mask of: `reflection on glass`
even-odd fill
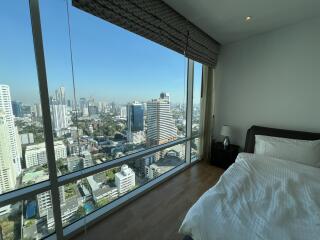
[[[44,192],[39,194],[35,197],[27,200],[17,202],[0,208],[0,239],[9,240],[14,240],[23,239],[27,240],[44,238],[55,231],[54,226],[50,226],[50,220],[48,217],[48,213],[52,208],[51,196],[50,192]]]
[[[200,157],[200,148],[199,150],[200,142],[200,138],[196,138],[191,141],[191,160],[192,162],[199,159]]]
[[[175,146],[165,149],[156,153],[137,160],[133,160],[126,162],[126,164],[120,165],[102,172],[65,185],[60,188],[60,193],[64,200],[63,204],[61,206],[61,210],[63,225],[65,226],[71,223],[118,198],[131,191],[158,177],[185,162],[185,144],[180,144]]]
[[[0,27],[1,31],[0,44],[0,64],[1,68],[0,73],[0,194],[39,182],[48,179],[48,173],[46,151],[44,140],[43,125],[37,74],[36,70],[29,11],[28,1],[4,1],[0,9]]]
[[[202,73],[202,64],[198,63],[199,62],[194,62],[194,75],[193,94],[193,101],[192,120],[192,133],[193,135],[201,133],[200,132],[200,115],[201,107],[200,109],[201,93]]]
[[[172,141],[185,136],[186,129],[185,107],[185,60],[184,56],[116,26],[87,13],[79,10],[69,5],[72,45],[75,75],[75,83],[72,82],[67,16],[65,0],[41,1],[40,5],[41,9],[45,51],[46,55],[52,124],[55,137],[55,152],[58,169],[58,175],[68,173],[143,150],[147,148]],[[75,87],[75,97],[73,93]]]

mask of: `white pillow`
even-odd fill
[[[320,167],[320,140],[310,141],[275,137],[260,135],[255,135],[255,146],[254,153],[257,154],[264,155],[277,158],[288,160],[304,164],[316,167]]]

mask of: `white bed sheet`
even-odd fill
[[[221,177],[217,184],[206,192],[192,207],[188,212],[180,228],[180,233],[191,236],[194,240],[239,239],[259,239],[274,240],[298,239],[309,240],[320,239],[320,168],[313,167],[289,161],[258,155],[246,153],[240,153],[236,161]]]

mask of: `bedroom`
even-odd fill
[[[0,42],[0,151],[0,239],[203,239],[319,239],[320,232],[320,154],[320,0],[314,0],[237,0],[220,1],[200,0],[153,0],[149,1],[71,0],[44,1],[40,0],[22,0],[18,2],[5,2],[0,12],[2,35]]]

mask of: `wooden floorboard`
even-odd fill
[[[80,234],[73,238],[75,240],[86,240],[90,239],[99,240],[155,240],[159,239],[170,240],[181,240],[182,236],[178,232],[179,227],[188,210],[197,200],[202,194],[216,183],[224,170],[202,162],[199,162],[176,176],[137,199],[88,229],[85,233]]]

